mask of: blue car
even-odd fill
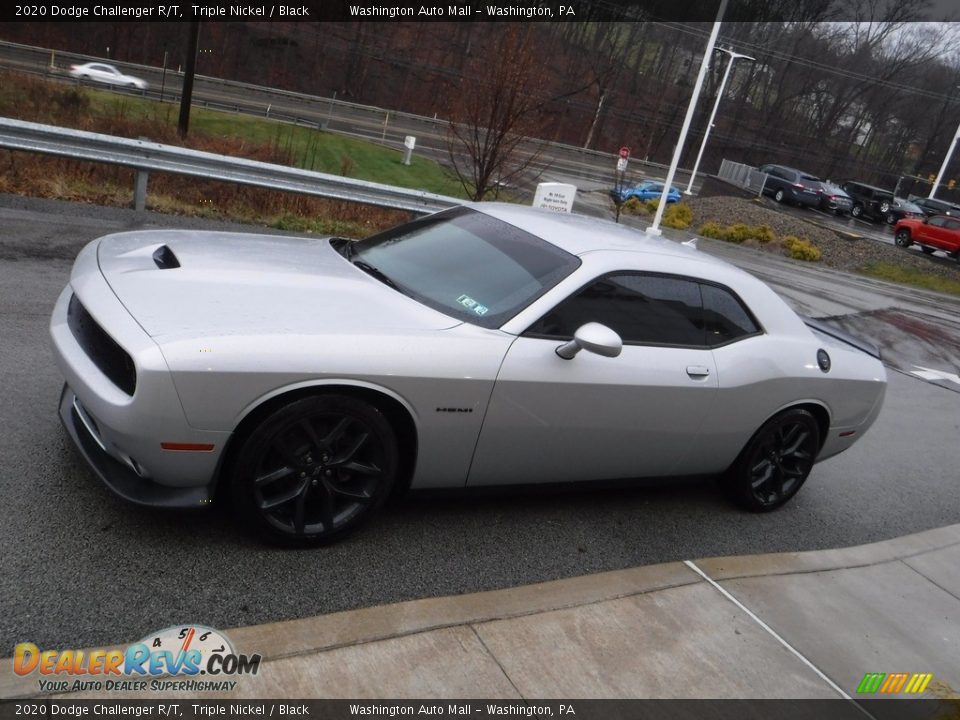
[[[612,195],[621,202],[625,202],[631,198],[636,198],[641,201],[659,199],[662,193],[664,185],[658,182],[643,182],[631,187],[624,188],[618,191],[616,190],[611,191]],[[671,185],[667,198],[667,204],[681,201],[681,192],[676,188]]]

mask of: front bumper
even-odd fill
[[[87,413],[69,386],[65,384],[61,394],[59,412],[62,423],[78,450],[97,475],[111,491],[124,499],[139,505],[176,508],[199,507],[211,503],[211,494],[208,487],[172,487],[159,484],[144,477],[134,469],[135,465],[124,464],[107,453],[97,432],[98,426]]]
[[[104,280],[96,261],[95,242],[79,254],[68,286],[64,289],[53,310],[50,326],[53,355],[66,381],[60,404],[60,415],[67,430],[80,452],[101,479],[117,494],[137,504],[173,507],[196,507],[208,502],[224,448],[232,433],[197,429],[189,426],[161,349],[135,321]],[[125,391],[95,361],[75,334],[68,319],[70,302],[74,292],[94,322],[129,356],[136,373],[136,385]],[[164,448],[162,443],[210,445],[210,452]]]

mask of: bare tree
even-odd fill
[[[510,24],[499,36],[499,41],[493,52],[479,54],[470,60],[464,79],[454,89],[449,112],[448,152],[454,172],[471,199],[478,201],[497,194],[501,186],[512,183],[535,162],[541,151],[525,142],[529,136],[536,137],[542,120],[544,73],[545,61],[537,55],[531,25]]]

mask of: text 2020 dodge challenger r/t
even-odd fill
[[[751,511],[773,510],[795,495],[816,462],[848,449],[872,425],[882,406],[887,377],[875,347],[798,315],[760,280],[698,251],[602,221],[503,204],[479,204],[439,212],[360,241],[163,230],[124,232],[94,240],[81,251],[52,316],[51,330],[56,358],[66,379],[59,410],[66,428],[86,460],[113,491],[136,503],[163,506],[198,506],[228,496],[244,522],[269,538],[297,543],[331,541],[362,523],[396,487],[431,488],[716,474],[734,499]]]

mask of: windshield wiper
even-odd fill
[[[354,241],[344,238],[335,237],[330,239],[330,242],[334,249],[342,255],[346,259],[350,260],[355,252],[354,245]]]
[[[393,289],[400,290],[396,284],[392,279],[377,268],[360,259],[352,261],[354,265]]]

